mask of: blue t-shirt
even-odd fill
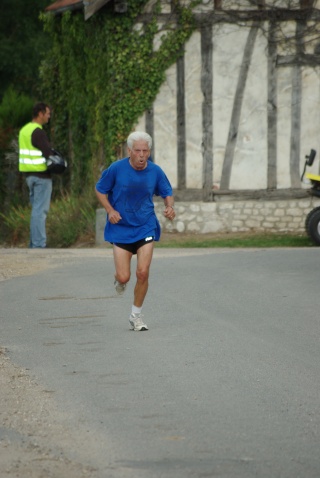
[[[153,235],[155,240],[159,240],[161,231],[159,222],[154,211],[153,196],[155,195],[163,197],[172,196],[172,188],[168,179],[162,169],[157,165],[150,161],[147,162],[147,167],[142,170],[136,170],[129,164],[129,158],[125,158],[112,163],[102,174],[96,185],[97,192],[108,195],[108,199],[113,208],[118,211],[122,218],[116,225],[111,223],[107,220],[104,235],[104,239],[112,243],[132,243]]]

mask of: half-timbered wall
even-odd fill
[[[319,173],[320,137],[320,59],[317,48],[319,39],[309,43],[307,47],[297,43],[295,55],[274,41],[275,29],[281,20],[271,21],[267,14],[261,19],[244,20],[240,25],[226,17],[226,21],[217,20],[218,11],[214,7],[224,3],[211,0],[206,0],[196,9],[197,29],[186,45],[183,57],[167,71],[166,79],[150,111],[141,117],[135,128],[149,131],[154,139],[153,159],[165,170],[175,189],[181,192],[198,191],[204,201],[211,201],[215,194],[246,191],[286,191],[290,196],[290,191],[309,187],[301,183],[300,178],[305,159],[311,148],[316,149],[318,154],[311,172]],[[291,33],[300,28],[300,33],[309,26],[293,18],[282,22],[282,30]],[[245,11],[257,9],[248,2],[234,2],[233,8],[241,7]],[[163,14],[170,13],[169,2],[163,1]],[[313,9],[313,18],[320,18],[320,10]],[[297,1],[297,11],[301,4]]]

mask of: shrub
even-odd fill
[[[46,224],[48,240],[48,247],[57,248],[70,247],[82,237],[93,237],[95,229],[95,202],[94,198],[83,197],[77,198],[70,196],[66,196],[52,201]],[[2,240],[5,244],[16,247],[28,247],[29,243],[29,233],[31,208],[28,206],[24,207],[23,206],[12,207],[6,215],[0,214],[3,221],[2,236]]]
[[[16,92],[11,86],[5,93],[3,97],[2,101],[0,105],[0,128],[5,129],[19,129],[25,124],[31,120],[32,111],[33,103],[34,103],[33,99],[24,94]]]

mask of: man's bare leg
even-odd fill
[[[115,271],[115,288],[119,295],[123,294],[127,283],[130,279],[131,271],[130,272],[132,253],[114,245],[113,248],[113,254],[116,273]]]
[[[149,272],[152,259],[154,244],[153,246],[153,242],[145,245],[138,249],[137,254],[137,264],[136,275],[137,279],[134,291],[134,303],[132,307],[132,311],[130,316],[129,321],[134,331],[141,331],[148,330],[147,325],[143,322],[141,312],[143,303],[146,296],[148,290],[148,286]]]
[[[134,306],[141,308],[148,290],[148,286],[149,272],[153,254],[154,244],[155,243],[151,242],[140,247],[137,252],[137,265],[136,274],[137,280],[134,291]]]

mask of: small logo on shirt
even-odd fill
[[[153,237],[151,236],[146,238],[145,237],[145,242],[149,242],[153,240]]]

